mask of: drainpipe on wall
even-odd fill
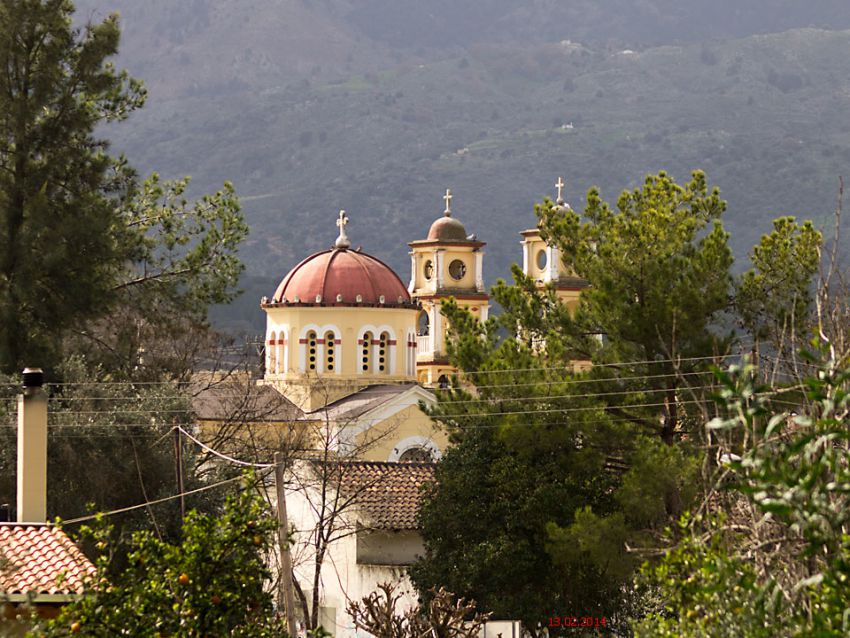
[[[23,372],[23,389],[17,400],[18,416],[17,447],[17,522],[46,523],[47,471],[47,396],[43,388],[43,371],[39,368],[26,368]]]

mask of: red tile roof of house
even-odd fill
[[[353,498],[363,515],[365,524],[376,529],[403,530],[414,530],[418,528],[417,516],[422,501],[423,487],[435,481],[435,463],[407,463],[356,461],[341,463],[343,470],[341,481],[342,491]]]
[[[45,595],[78,595],[84,592],[86,582],[96,574],[95,568],[79,549],[62,530],[52,525],[21,523],[0,523],[0,595],[15,595],[32,593]]]

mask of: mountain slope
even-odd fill
[[[172,4],[159,0],[133,5],[127,0],[127,42],[122,59],[138,74],[135,64],[171,67],[173,76],[156,72],[147,78],[154,85],[148,107],[106,133],[143,171],[158,170],[167,176],[193,174],[196,192],[214,189],[226,178],[235,182],[253,232],[244,256],[249,268],[245,296],[221,316],[228,325],[261,325],[258,297],[272,292],[277,280],[307,252],[327,247],[335,236],[334,218],[341,207],[350,212],[352,240],[408,276],[407,241],[424,237],[431,221],[441,213],[443,189],[452,187],[456,215],[488,245],[485,270],[490,283],[520,257],[518,231],[534,224],[533,203],[551,192],[555,178],[562,174],[568,183],[568,199],[578,208],[589,185],[599,184],[610,202],[623,187],[637,186],[645,173],[665,168],[682,181],[693,168],[704,168],[730,202],[726,223],[740,257],[778,215],[795,214],[825,222],[834,206],[837,177],[850,162],[850,32],[803,29],[726,41],[649,47],[629,51],[588,43],[535,41],[521,45],[485,41],[412,52],[394,44],[385,29],[384,43],[350,18],[354,9],[382,4],[279,0],[273,16],[267,0],[244,2],[258,13],[242,20],[257,27],[248,43],[256,56],[273,50],[285,60],[269,71],[220,64],[231,53],[226,25],[243,34],[225,0],[193,0],[209,8],[208,25],[187,31],[182,44],[162,45],[145,58],[144,38],[130,34],[141,10],[146,24]],[[341,45],[327,44],[322,69],[304,77],[304,62],[315,55],[278,21],[288,18],[291,31],[320,34]],[[180,67],[181,47],[192,47],[216,61],[205,71],[191,53],[189,63]],[[484,21],[481,29],[494,28],[514,10],[494,0],[494,20]],[[522,4],[535,20],[546,14],[546,2]],[[655,0],[630,5],[662,11],[664,3]],[[675,18],[695,3],[688,2],[664,15]],[[240,81],[216,90],[224,77]],[[564,2],[565,11],[582,3]]]

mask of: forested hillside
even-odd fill
[[[410,2],[319,0],[196,0],[184,3],[87,0],[79,3],[82,17],[121,9],[125,35],[120,63],[147,81],[151,93],[145,109],[106,133],[141,171],[155,168],[169,177],[190,174],[199,193],[230,178],[240,195],[251,227],[243,298],[217,316],[225,325],[246,330],[262,324],[256,301],[307,251],[326,247],[336,234],[332,222],[339,207],[350,212],[352,241],[387,261],[405,278],[408,266],[405,242],[423,237],[431,220],[442,210],[442,190],[452,187],[456,215],[488,245],[486,279],[507,275],[508,264],[520,257],[517,231],[534,224],[532,204],[553,191],[555,177],[565,176],[568,200],[578,208],[589,185],[598,184],[608,198],[662,168],[683,179],[694,168],[703,168],[729,201],[726,223],[732,230],[738,257],[782,213],[824,220],[834,207],[838,177],[850,163],[850,34],[850,8],[839,1],[670,2],[665,0],[589,2]]]

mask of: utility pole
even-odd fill
[[[294,591],[292,577],[292,565],[289,544],[289,530],[284,487],[284,478],[286,466],[285,455],[277,451],[274,458],[275,466],[275,478],[277,498],[277,512],[279,524],[279,554],[280,562],[279,599],[284,603],[288,633],[291,638],[297,638],[297,627],[295,617],[295,610]]]
[[[182,451],[181,434],[175,420],[173,431],[174,435],[175,462],[177,486],[178,490],[181,517],[181,521],[185,520],[185,506],[183,466]]]

